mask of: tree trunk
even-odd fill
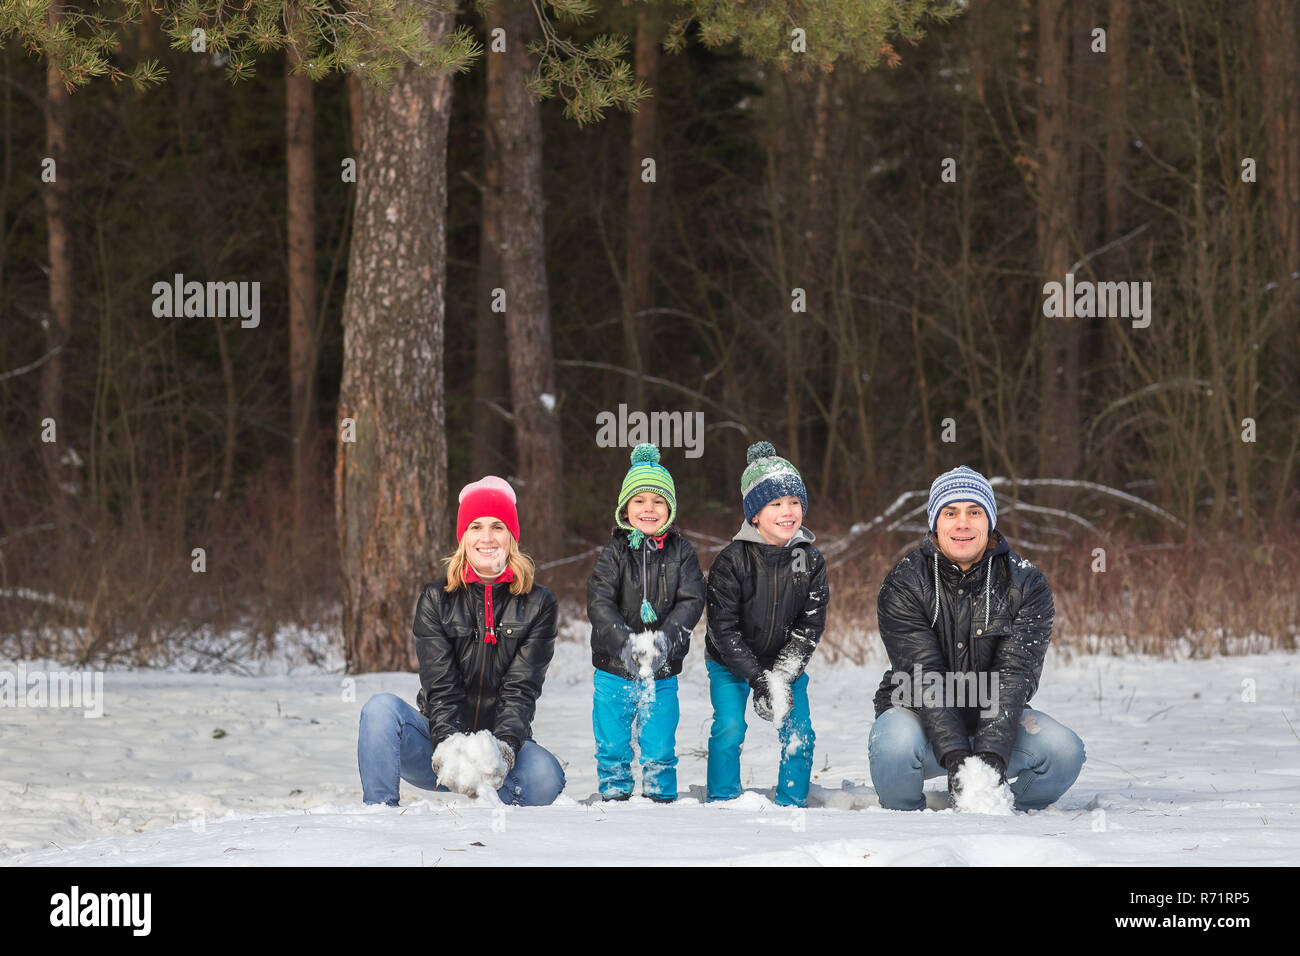
[[[1125,180],[1125,156],[1127,148],[1127,107],[1130,0],[1110,0],[1108,24],[1107,83],[1105,131],[1105,240],[1109,242],[1119,238],[1126,229],[1127,210],[1123,192]]]
[[[439,551],[451,543],[446,516],[446,458],[442,361],[445,290],[446,146],[453,85],[451,75],[431,77],[406,64],[387,93],[362,84],[362,143],[343,317],[344,361],[339,402],[340,441],[335,474],[335,508],[345,586],[343,631],[348,672],[415,669],[411,630],[415,599],[422,584],[437,577]],[[435,43],[451,28],[455,16],[448,11],[426,15],[422,28]],[[355,424],[355,441],[350,443],[344,425],[349,418]]]
[[[560,556],[564,528],[562,454],[551,335],[543,211],[541,104],[530,101],[525,85],[534,66],[525,46],[540,34],[531,4],[513,0],[501,5],[508,44],[504,53],[488,53],[489,76],[498,70],[502,94],[499,111],[486,117],[501,151],[501,200],[502,278],[505,291],[507,347],[516,444],[518,453],[519,511],[524,549],[543,561]]]
[[[1259,70],[1261,82],[1263,115],[1266,125],[1267,152],[1261,163],[1261,179],[1268,184],[1274,211],[1274,227],[1280,261],[1294,269],[1300,262],[1300,150],[1296,146],[1300,130],[1300,40],[1297,36],[1297,14],[1294,3],[1260,0],[1256,5],[1256,22],[1259,39]]]
[[[45,157],[55,161],[55,181],[42,183],[48,238],[50,312],[44,328],[47,349],[65,348],[70,340],[74,304],[72,230],[71,215],[70,98],[56,65],[49,63],[46,69],[46,132]],[[51,419],[55,422],[56,441],[41,444],[42,461],[54,507],[61,550],[68,532],[65,521],[67,500],[60,463],[61,449],[66,448],[71,436],[61,415],[64,381],[64,351],[58,351],[42,366],[40,388],[40,420]],[[64,15],[53,6],[48,14],[51,25],[58,26]]]
[[[140,59],[152,58],[157,55],[158,42],[160,37],[159,16],[152,6],[152,0],[144,0],[141,9],[141,18],[138,31],[138,40],[137,51]]]
[[[287,224],[292,446],[293,513],[294,541],[300,542],[314,511],[316,496],[316,461],[314,442],[315,325],[317,309],[315,257],[314,164],[313,130],[314,126],[313,81],[304,74],[292,74],[300,59],[293,45],[286,49]]]
[[[642,162],[653,155],[655,143],[656,101],[653,95],[640,102],[631,118],[631,132],[628,155],[627,184],[626,259],[623,320],[625,366],[636,372],[629,403],[633,409],[646,410],[645,384],[641,377],[645,374],[649,319],[643,313],[654,306],[651,273],[653,241],[653,194],[658,185],[642,181]],[[660,54],[658,19],[650,8],[643,6],[638,12],[635,52],[635,75],[652,90],[657,87]]]
[[[351,154],[354,159],[360,157],[362,148],[361,121],[361,80],[356,74],[348,74],[346,79],[347,91],[347,100],[349,112],[349,125]]]
[[[474,347],[473,414],[471,465],[474,478],[507,472],[515,459],[508,444],[509,437],[505,419],[497,408],[503,409],[509,406],[508,375],[504,374],[505,340],[505,316],[493,308],[496,289],[502,288],[501,193],[501,148],[495,137],[492,126],[488,123],[485,127],[484,163],[481,203],[478,284]],[[491,116],[501,113],[504,94],[503,71],[488,68],[485,111]],[[504,25],[499,6],[493,5],[487,12],[487,34]],[[489,59],[498,56],[489,52]]]
[[[1068,163],[1067,122],[1067,61],[1069,54],[1068,18],[1063,0],[1039,0],[1038,66],[1041,77],[1036,134],[1039,166],[1037,173],[1037,231],[1040,271],[1047,281],[1062,282],[1070,264],[1068,218],[1073,202]],[[1041,354],[1042,402],[1039,425],[1039,472],[1040,476],[1075,476],[1080,463],[1079,416],[1079,347],[1082,341],[1080,319],[1039,319],[1042,345]]]

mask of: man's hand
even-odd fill
[[[948,790],[951,797],[955,802],[960,793],[960,784],[957,778],[957,773],[963,762],[972,755],[969,751],[963,750],[952,751],[945,755],[943,765],[948,774]]]
[[[1001,757],[996,754],[988,752],[980,752],[974,755],[997,773],[999,780],[999,785],[1006,783],[1005,764]]]

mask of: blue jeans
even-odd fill
[[[644,682],[628,681],[597,669],[594,673],[593,718],[599,788],[602,796],[610,797],[631,794],[634,784],[631,765],[633,759],[632,736],[636,730],[641,753],[643,795],[674,799],[677,795],[675,733],[679,719],[678,682],[675,676],[660,680]]]
[[[1074,732],[1041,712],[1025,707],[1005,775],[1016,780],[1010,784],[1016,810],[1042,809],[1055,802],[1074,784],[1085,761],[1084,743]],[[923,780],[946,775],[926,736],[920,717],[906,708],[892,707],[877,718],[869,734],[869,765],[872,782],[883,808],[911,810],[924,809]]]
[[[748,682],[723,665],[706,659],[714,715],[708,747],[707,776],[707,800],[731,800],[742,794],[739,758],[746,731],[745,710],[750,691]],[[777,731],[782,747],[775,801],[778,806],[805,806],[810,784],[815,737],[811,724],[807,692],[808,676],[806,672],[791,685],[792,707],[786,719]]]
[[[447,791],[440,787],[431,766],[433,749],[428,719],[414,707],[392,693],[381,693],[371,697],[362,708],[358,741],[358,763],[363,789],[363,801],[368,804],[383,803],[398,806],[399,778],[420,789]],[[565,787],[565,776],[557,758],[530,739],[521,746],[514,765],[497,792],[503,803],[520,806],[543,806],[552,804]]]

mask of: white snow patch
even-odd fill
[[[576,603],[561,608],[560,636],[533,724],[535,740],[561,760],[567,789],[551,807],[514,807],[401,785],[401,808],[363,804],[356,759],[359,711],[372,694],[390,692],[412,703],[420,686],[416,673],[343,674],[336,628],[322,629],[314,642],[329,660],[294,649],[298,641],[278,641],[275,661],[258,663],[237,656],[248,642],[235,632],[213,633],[190,669],[174,658],[166,669],[110,668],[105,672],[104,718],[90,721],[66,707],[0,709],[0,866],[470,866],[625,865],[630,866],[757,865],[1295,866],[1300,863],[1300,787],[1292,728],[1300,708],[1300,654],[1279,651],[1195,660],[1051,652],[1032,706],[1079,733],[1087,747],[1087,761],[1076,784],[1052,808],[1007,814],[949,812],[945,778],[926,781],[927,812],[880,809],[868,769],[867,741],[873,720],[870,696],[888,663],[875,637],[866,667],[815,656],[809,667],[816,749],[808,807],[801,817],[773,805],[782,748],[777,734],[750,733],[741,756],[743,795],[735,801],[704,803],[711,712],[701,620],[679,681],[679,802],[587,806],[574,799],[598,791],[592,723],[592,668],[586,616]],[[1256,683],[1257,702],[1242,700],[1246,679]],[[45,669],[74,669],[69,658]]]
[[[1012,814],[1013,796],[1007,783],[999,783],[999,776],[995,770],[977,757],[972,756],[965,759],[957,772],[958,793],[954,799],[955,809],[970,812],[1008,815]]]
[[[455,734],[443,741],[434,753],[434,760],[439,784],[459,793],[465,793],[499,802],[496,790],[501,786],[508,769],[496,740],[490,731],[483,730],[470,734]]]

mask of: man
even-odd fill
[[[879,629],[891,663],[875,696],[876,720],[869,736],[869,772],[883,808],[923,809],[923,780],[948,773],[949,793],[956,798],[960,785],[957,772],[967,759],[988,765],[1001,783],[1009,779],[1016,809],[1041,809],[1053,803],[1074,783],[1085,760],[1084,745],[1074,732],[1027,705],[1038,685],[1054,619],[1053,595],[1041,571],[1011,551],[1005,538],[996,529],[996,504],[990,483],[973,469],[961,466],[934,479],[927,508],[930,535],[887,574],[878,598]]]

